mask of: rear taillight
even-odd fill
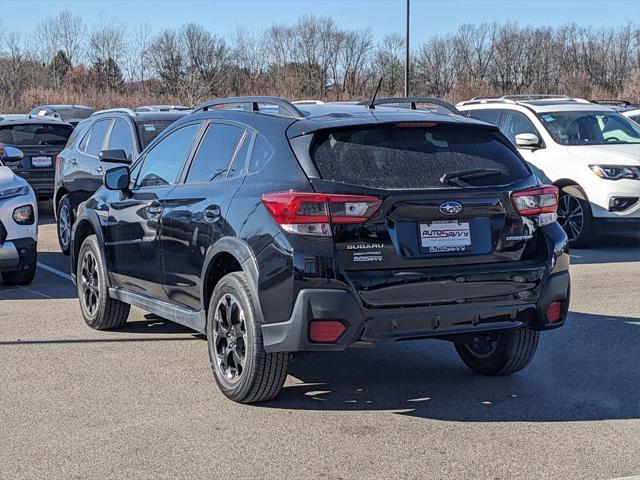
[[[369,196],[310,193],[284,192],[266,194],[262,196],[263,203],[276,222],[287,232],[307,235],[326,236],[331,236],[331,224],[352,223],[364,223],[377,211],[381,203],[381,199]]]
[[[512,193],[511,198],[513,204],[516,210],[520,215],[530,217],[534,216],[538,218],[538,225],[541,226],[550,224],[557,220],[558,194],[558,188],[554,186],[544,186],[538,188],[519,191]]]
[[[55,161],[55,169],[58,170],[61,162],[62,161],[62,157],[59,155],[57,155]]]

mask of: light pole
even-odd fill
[[[410,0],[406,0],[406,14],[405,37],[405,75],[404,96],[409,98],[409,67],[410,63],[409,42],[410,18]]]

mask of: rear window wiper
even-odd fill
[[[469,185],[468,180],[479,178],[489,177],[502,174],[503,172],[498,169],[467,169],[455,171],[445,173],[440,179],[440,183],[444,185],[458,185],[462,186]]]

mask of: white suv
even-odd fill
[[[30,185],[22,178],[16,175],[9,167],[3,166],[3,160],[19,161],[23,155],[22,151],[16,148],[7,146],[0,146],[0,273],[5,284],[10,285],[22,285],[31,283],[36,272],[38,217],[36,197]]]
[[[572,247],[586,247],[597,234],[637,233],[640,229],[640,125],[605,106],[583,100],[564,97],[537,95],[515,95],[496,98],[477,98],[457,104],[458,109],[466,116],[497,125],[529,163],[542,182],[555,184],[562,190],[558,210],[558,220],[568,235]]]

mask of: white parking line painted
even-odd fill
[[[67,273],[59,270],[47,265],[40,262],[37,262],[37,266],[42,269],[59,276],[67,280],[71,281],[71,276]]]

